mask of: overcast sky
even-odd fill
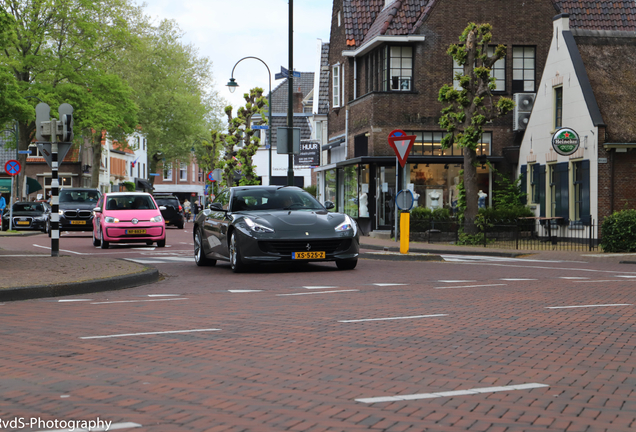
[[[280,72],[280,66],[288,67],[288,17],[289,5],[288,0],[136,0],[138,4],[146,3],[145,13],[156,20],[166,18],[175,20],[184,33],[184,41],[198,48],[200,56],[208,57],[213,62],[213,75],[220,95],[236,108],[244,104],[241,94],[258,85],[267,93],[269,88],[267,69],[258,60],[248,59],[243,61],[235,68],[234,77],[240,86],[233,95],[226,86],[236,62],[246,56],[259,57],[270,67],[272,78],[272,90],[283,81],[275,81],[274,74]],[[293,5],[294,9],[294,69],[304,72],[315,72],[317,38],[328,43],[330,34],[332,0],[296,0]]]

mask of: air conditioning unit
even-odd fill
[[[513,115],[513,131],[525,130],[527,126],[530,116],[536,95],[535,93],[517,93],[513,95],[513,100],[515,104]]]

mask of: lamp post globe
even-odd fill
[[[234,78],[230,78],[230,80],[226,86],[227,86],[230,92],[230,93],[234,93],[234,92],[239,85],[237,84],[235,79]]]

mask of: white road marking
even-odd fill
[[[332,289],[339,288],[336,286],[303,286],[303,288],[308,289]]]
[[[482,285],[474,285],[456,286],[436,287],[434,288],[437,289],[445,289],[464,288],[482,287],[499,286],[507,286],[507,284],[486,284]]]
[[[479,266],[489,266],[504,267],[528,269],[554,270],[569,271],[585,272],[606,273],[611,273],[615,274],[617,272],[614,270],[601,270],[586,268],[569,268],[551,267],[543,266],[521,265],[505,264],[486,262],[462,262],[458,263],[462,265]],[[630,272],[626,271],[623,273],[630,274],[635,274],[635,272]],[[567,262],[573,262],[572,260]]]
[[[62,300],[58,300],[58,302],[62,303],[63,302],[81,302],[92,301],[92,299],[66,299]]]
[[[591,279],[588,277],[558,277],[561,279],[573,280],[586,279]]]
[[[464,283],[477,282],[474,280],[438,280],[438,282],[445,283]]]
[[[40,255],[34,254],[30,254],[32,255],[2,255],[2,257],[50,257],[50,255],[46,255],[42,254]],[[38,245],[33,245],[36,246]]]
[[[123,423],[114,423],[107,427],[106,426],[95,428],[91,427],[90,431],[95,432],[103,432],[112,430],[116,430],[142,427],[142,425],[137,423],[129,422]],[[88,432],[89,429],[81,428],[77,428],[73,429],[66,429],[48,430],[38,431],[41,432]]]
[[[262,292],[262,290],[227,290],[231,293],[245,293],[258,292]]]
[[[627,278],[636,278],[636,276],[623,275],[619,275],[614,277]]]
[[[372,285],[383,287],[390,286],[406,286],[410,284],[400,283],[373,283]]]
[[[60,395],[60,398],[68,398],[71,396],[69,395]]]
[[[151,297],[178,297],[182,295],[178,294],[149,294],[146,296]]]
[[[549,309],[562,309],[577,308],[581,308],[602,307],[610,307],[627,306],[631,306],[634,304],[599,304],[595,305],[584,305],[568,306],[548,307],[545,308]]]
[[[612,280],[577,280],[572,282],[577,283],[588,283],[607,282],[625,282],[625,280],[619,279],[614,279]]]
[[[66,252],[75,254],[80,255],[89,255],[91,254],[87,254],[73,251],[63,249],[59,249],[60,252]],[[33,244],[33,246],[50,250],[51,248],[52,247],[43,246],[35,244]]]
[[[393,402],[444,397],[471,395],[486,393],[500,392],[518,390],[525,390],[537,388],[550,387],[546,384],[534,383],[529,383],[527,384],[480,388],[432,393],[426,393],[416,394],[385,397],[379,397],[355,399],[355,401],[365,403]]]
[[[132,258],[125,258],[125,260],[143,264],[154,264],[164,263],[187,262],[194,262],[194,257],[192,256],[182,257],[184,256],[162,256],[160,257],[149,257],[140,259]]]
[[[557,263],[564,262],[587,263],[583,261],[548,260],[542,260],[522,258],[504,257],[491,256],[471,255],[448,255],[442,254],[441,256],[445,261],[464,262],[532,262],[536,262]]]
[[[519,278],[502,278],[499,280],[508,281],[535,281],[539,279],[535,279]]]
[[[426,315],[412,316],[400,317],[378,318],[367,319],[347,320],[341,320],[337,322],[344,323],[354,323],[358,322],[377,321],[392,320],[415,319],[422,318],[435,317],[448,316],[448,314],[435,314],[431,315]]]
[[[157,248],[156,247],[152,247],[148,246],[147,247],[139,248],[131,248],[134,250],[153,251]]]
[[[342,290],[332,291],[312,292],[300,293],[282,294],[278,294],[275,296],[290,296],[305,295],[322,294],[331,293],[352,292],[356,292],[360,290],[354,289],[351,290]]]
[[[137,336],[150,335],[173,334],[185,333],[198,332],[204,332],[221,331],[221,329],[193,329],[189,330],[178,330],[174,331],[154,332],[133,333],[129,334],[118,334],[112,335],[94,336],[80,337],[80,339],[94,339],[111,338],[120,337]]]
[[[189,298],[168,298],[164,299],[160,299],[140,300],[135,300],[113,301],[96,302],[90,303],[94,305],[101,304],[105,304],[126,303],[148,302],[169,301],[186,300]]]

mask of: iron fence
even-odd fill
[[[600,243],[598,228],[593,221],[589,224],[580,224],[576,222],[564,222],[557,218],[520,218],[508,220],[480,220],[476,222],[466,221],[462,222],[454,217],[442,219],[432,217],[428,219],[412,219],[410,225],[410,240],[431,243],[442,243],[476,245],[487,247],[523,250],[569,250],[590,251],[597,250]]]

